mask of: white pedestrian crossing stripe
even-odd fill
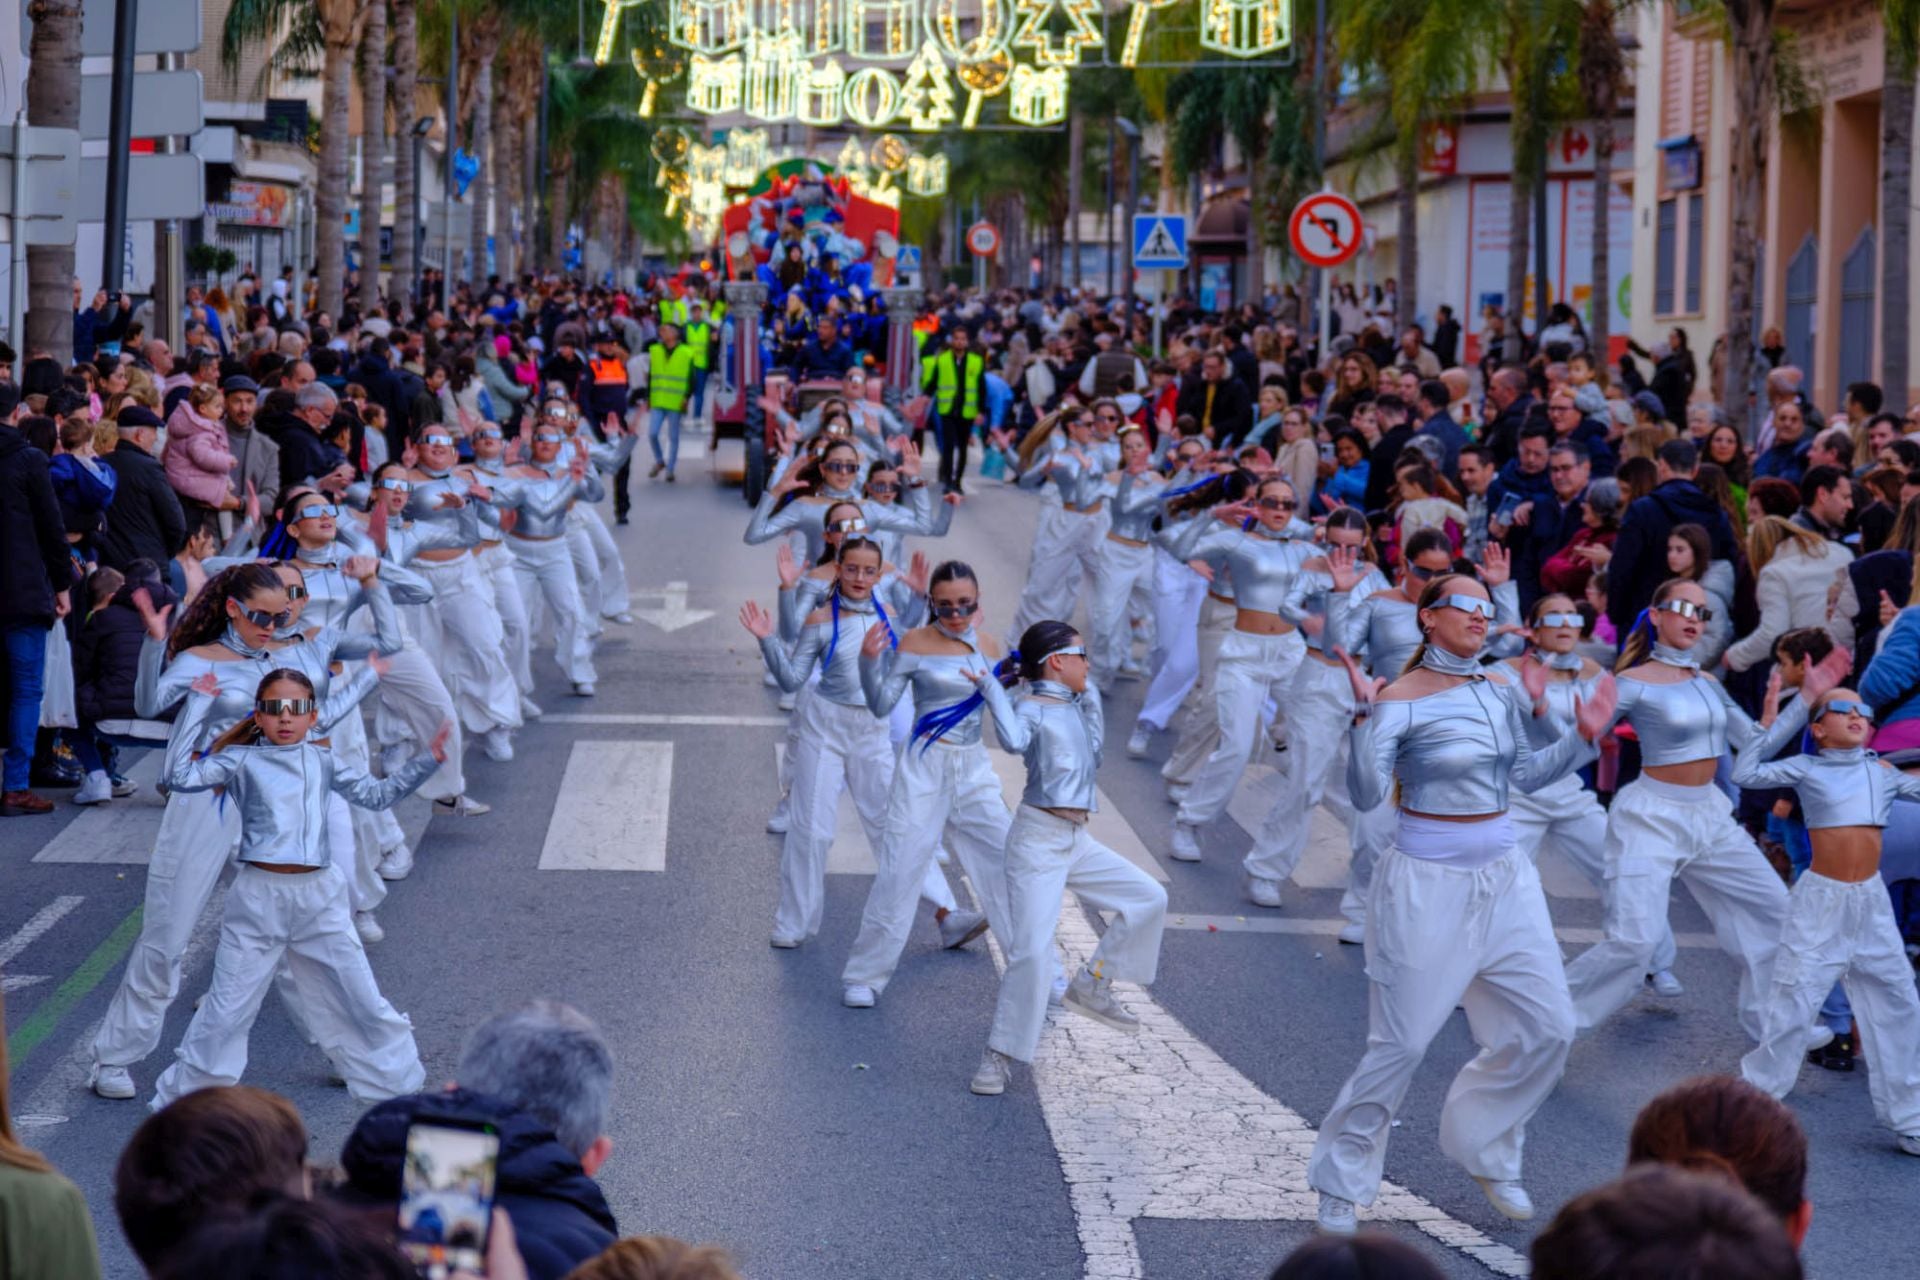
[[[673,766],[673,743],[659,740],[606,741],[575,741],[559,788],[538,865],[540,870],[665,871],[666,865],[669,812]]]
[[[4,970],[32,944],[48,932],[83,902],[85,897],[77,895],[61,895],[39,910],[11,936],[0,943],[0,970]],[[7,974],[0,982],[0,991],[11,992],[51,980],[49,975],[25,974]]]

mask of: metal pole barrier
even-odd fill
[[[127,214],[127,190],[130,160],[131,118],[137,0],[117,0],[114,15],[114,47],[110,99],[109,141],[101,286],[114,296],[124,286],[124,263]]]

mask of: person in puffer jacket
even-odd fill
[[[145,589],[156,612],[176,603],[175,594],[160,580],[159,569],[150,560],[131,561],[125,578],[112,569],[97,569],[85,583],[89,600],[96,601],[76,632],[72,658],[78,728],[67,736],[86,775],[72,802],[83,806],[112,800],[113,786],[96,734],[99,722],[137,719],[134,694],[142,645],[148,636],[147,626],[132,594]]]
[[[236,510],[242,504],[231,488],[231,474],[236,461],[229,448],[221,416],[222,395],[216,387],[196,387],[176,407],[167,422],[167,435],[161,458],[167,481],[184,502],[215,510]]]

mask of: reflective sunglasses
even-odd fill
[[[290,585],[285,588],[289,601],[296,601],[303,600],[309,597],[309,591],[302,585]]]
[[[1585,624],[1583,617],[1578,613],[1556,613],[1543,614],[1536,625],[1547,628],[1556,627],[1581,627]]]
[[[296,520],[303,520],[313,518],[337,518],[339,514],[338,506],[331,504],[315,504],[299,508],[297,513]]]
[[[415,487],[413,483],[405,479],[394,477],[389,477],[381,480],[378,487],[384,490],[402,493],[411,493]]]
[[[1490,619],[1494,616],[1494,607],[1491,601],[1463,594],[1450,594],[1437,601],[1434,607],[1454,609],[1468,614]]]
[[[932,606],[935,616],[943,619],[971,617],[979,610],[979,604],[973,600],[962,602],[936,603]]]
[[[452,447],[454,441],[450,435],[435,433],[422,436],[422,444],[430,446]]]
[[[1054,650],[1047,657],[1064,656],[1076,656],[1085,658],[1087,651],[1084,645],[1073,645]]]
[[[273,630],[284,627],[291,623],[293,615],[291,608],[270,613],[253,609],[234,601],[236,607],[243,616],[256,627]]]
[[[1407,574],[1415,581],[1425,583],[1441,571],[1423,567],[1417,564],[1410,563],[1405,566]]]
[[[500,429],[492,427],[480,429],[473,433],[473,439],[498,440],[503,439],[503,434]]]
[[[856,517],[833,522],[827,526],[827,531],[844,534],[851,533],[865,533],[869,527],[863,518]]]
[[[534,438],[536,442],[561,444],[566,438],[563,434],[543,431],[535,433]]]
[[[1860,701],[1849,699],[1836,699],[1828,701],[1820,715],[1836,714],[1857,715],[1869,721],[1874,720],[1874,709]]]
[[[315,700],[309,696],[302,698],[264,698],[256,700],[255,707],[257,712],[271,716],[308,714],[315,710]]]
[[[1261,498],[1256,501],[1256,507],[1262,510],[1279,511],[1290,511],[1297,510],[1298,502],[1289,499]]]
[[[1703,606],[1696,605],[1689,601],[1675,599],[1653,606],[1655,612],[1666,612],[1705,623],[1711,621],[1714,615],[1711,609]]]
[[[896,482],[870,481],[867,487],[873,494],[898,494],[899,486]]]
[[[841,462],[827,462],[821,464],[821,470],[831,474],[842,475],[858,473],[859,465]]]

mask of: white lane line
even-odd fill
[[[4,967],[74,910],[84,901],[84,896],[62,894],[37,912],[12,935],[0,944],[0,967]]]
[[[540,870],[665,871],[670,800],[674,746],[670,741],[576,741],[571,750],[538,865]]]
[[[1269,915],[1218,915],[1190,914],[1168,915],[1166,928],[1193,931],[1260,933],[1334,937],[1347,922],[1341,918],[1310,918]],[[1556,927],[1556,936],[1563,944],[1590,945],[1604,939],[1604,929],[1584,927]],[[1676,946],[1718,949],[1719,943],[1711,933],[1680,933],[1675,935]],[[1103,913],[1103,918],[1110,918],[1110,913]]]
[[[1070,1194],[1088,1280],[1142,1280],[1146,1273],[1132,1225],[1137,1218],[1314,1222],[1318,1197],[1305,1181],[1316,1130],[1298,1113],[1262,1091],[1141,990],[1129,986],[1120,993],[1142,1024],[1138,1036],[1123,1035],[1065,1010],[1053,1011],[1034,1062],[1033,1079]],[[1526,1257],[1393,1183],[1384,1183],[1374,1205],[1361,1211],[1363,1222],[1404,1222],[1502,1276],[1527,1276]],[[1071,970],[1089,959],[1099,939],[1069,894],[1056,936]],[[988,937],[996,966],[1005,968],[999,940]]]
[[[145,865],[149,860],[166,803],[156,788],[164,755],[162,748],[145,751],[127,770],[127,776],[141,786],[135,795],[88,808],[45,844],[33,857],[34,863],[74,863],[104,865]]]
[[[547,713],[532,723],[610,726],[714,727],[785,727],[788,722],[786,716],[737,716],[686,714],[606,713]]]

